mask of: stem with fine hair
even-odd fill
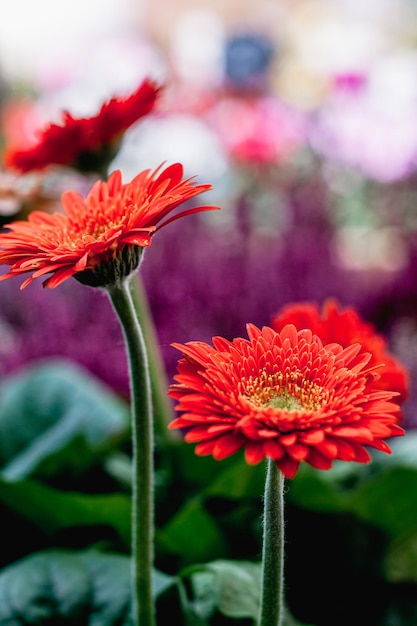
[[[284,588],[284,476],[272,459],[268,460],[264,499],[263,536],[262,561],[261,596],[260,610],[258,622],[258,626],[281,626],[283,617]]]
[[[147,350],[151,382],[154,410],[155,432],[159,440],[164,443],[169,443],[178,439],[177,435],[174,431],[167,428],[168,424],[174,419],[174,413],[172,404],[168,396],[168,392],[169,384],[164,362],[159,348],[157,335],[141,273],[137,271],[132,277],[130,286],[133,300],[140,325],[142,329]]]
[[[135,626],[155,626],[155,611],[153,601],[152,576],[154,553],[154,466],[153,462],[154,434],[151,387],[147,351],[141,327],[138,320],[127,278],[123,283],[110,286],[108,290],[112,304],[119,318],[123,330],[128,357],[131,393],[133,474],[132,487],[132,550],[133,572],[133,601]]]

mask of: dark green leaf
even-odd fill
[[[394,467],[371,477],[368,481],[361,483],[357,489],[352,493],[349,499],[349,509],[362,519],[385,531],[388,536],[393,537],[409,533],[417,527],[417,469],[405,467]]]
[[[92,551],[84,552],[51,551],[34,554],[3,569],[0,573],[0,625],[5,626],[49,625],[84,626],[133,626],[131,606],[131,565],[130,558],[122,555],[106,554]],[[160,572],[154,571],[154,589],[155,597],[161,596],[171,587],[176,585],[176,579]]]
[[[336,468],[327,472],[322,472],[306,466],[302,466],[297,474],[295,479],[287,481],[287,490],[285,496],[287,501],[312,510],[323,512],[335,513],[343,511],[346,505],[346,493],[340,486],[340,477]]]
[[[232,619],[231,623],[236,623],[235,620],[246,619],[257,620],[259,612],[261,584],[261,564],[247,561],[217,560],[206,564],[190,567],[183,571],[183,576],[190,579],[192,594],[192,605],[197,614],[203,619],[209,620],[217,613]],[[284,611],[284,626],[303,626],[295,620],[289,612]]]
[[[174,554],[180,555],[184,563],[203,561],[224,553],[227,549],[224,536],[215,521],[205,510],[201,501],[197,498],[186,503],[170,520],[157,535],[158,543],[166,550]]]
[[[97,525],[109,527],[115,531],[123,545],[129,546],[130,540],[130,500],[127,495],[119,494],[90,495],[73,492],[63,492],[44,485],[33,479],[10,482],[0,479],[0,501],[23,517],[30,520],[47,534],[53,534],[60,530],[72,527]]]
[[[261,464],[254,466],[249,466],[241,456],[234,460],[232,465],[222,468],[217,475],[208,485],[204,491],[208,496],[219,496],[232,499],[251,498],[261,499],[264,491],[265,473],[265,464]]]
[[[195,454],[194,447],[183,441],[177,441],[171,448],[170,452],[172,456],[175,469],[175,477],[181,484],[190,486],[195,488],[199,487],[204,488],[220,473],[231,464],[234,464],[234,458],[226,459],[221,462],[216,461],[210,456],[199,456]]]
[[[57,467],[70,463],[81,469],[90,462],[92,454],[115,443],[125,434],[129,426],[127,405],[86,371],[65,361],[56,360],[43,362],[3,381],[0,387],[0,464],[4,475],[11,479],[20,479],[33,474],[52,475]]]
[[[401,537],[391,543],[384,560],[384,568],[387,579],[391,582],[412,582],[417,583],[417,527],[410,535]]]
[[[260,582],[260,565],[255,563],[218,560],[207,564],[191,576],[192,585],[195,596],[195,601],[203,617],[209,617],[217,610],[227,617],[238,618],[249,618],[256,619],[259,612]]]
[[[417,527],[417,465],[416,458],[417,434],[413,433],[390,442],[393,452],[392,456],[374,452],[374,459],[369,465],[363,466],[359,464],[338,462],[330,471],[320,471],[303,465],[294,480],[288,482],[287,501],[310,510],[331,513],[350,513],[382,530],[390,537],[407,534]]]

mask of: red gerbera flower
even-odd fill
[[[104,170],[117,153],[122,135],[131,125],[142,117],[151,112],[155,105],[160,88],[151,80],[145,79],[136,91],[126,98],[113,98],[103,104],[96,116],[85,118],[75,118],[67,112],[63,112],[63,119],[61,124],[50,124],[40,133],[39,140],[34,146],[24,149],[7,149],[3,157],[5,166],[24,172],[42,169],[52,164],[72,166],[82,172],[100,172]]]
[[[213,346],[198,341],[183,345],[174,344],[185,356],[178,363],[178,373],[168,395],[179,401],[176,408],[183,413],[170,424],[171,428],[187,428],[186,441],[197,443],[196,454],[210,455],[219,460],[225,458],[244,447],[247,463],[255,464],[267,457],[272,458],[286,477],[293,478],[302,460],[319,469],[329,469],[335,459],[365,463],[371,460],[366,445],[388,453],[390,449],[383,439],[404,433],[398,424],[399,406],[391,400],[394,393],[375,389],[373,379],[378,375],[375,368],[369,365],[372,355],[363,351],[358,343],[344,348],[336,342],[326,345],[308,329],[298,331],[294,325],[287,325],[279,333],[266,326],[261,330],[252,325],[247,325],[249,340],[238,338],[231,342],[219,337],[213,338]]]
[[[219,208],[211,206],[193,207],[165,219],[180,204],[211,188],[209,184],[196,185],[191,178],[182,180],[183,169],[181,164],[175,164],[161,171],[161,166],[154,171],[146,170],[137,175],[130,183],[123,184],[120,171],[113,172],[107,182],[97,181],[84,200],[76,191],[66,191],[62,197],[64,212],[51,214],[40,211],[33,211],[26,221],[16,221],[6,226],[9,230],[0,234],[0,264],[12,265],[8,274],[0,276],[0,280],[27,273],[33,273],[22,285],[22,289],[35,279],[48,273],[53,274],[42,284],[53,288],[72,276],[92,286],[105,286],[123,279],[138,267],[142,250],[150,245],[153,234],[168,223],[189,214]]]
[[[400,393],[396,400],[402,403],[408,395],[408,376],[406,371],[396,359],[388,352],[386,339],[375,332],[373,325],[363,320],[353,308],[349,307],[342,310],[340,306],[335,300],[329,299],[324,304],[320,312],[318,305],[312,302],[292,304],[285,306],[272,319],[271,325],[276,331],[280,331],[285,325],[292,323],[298,328],[307,328],[320,337],[324,344],[335,342],[345,347],[355,343],[360,343],[365,351],[372,355],[370,365],[385,365],[379,372],[380,376],[375,379],[374,384],[376,388],[394,391]]]

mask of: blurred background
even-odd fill
[[[129,95],[148,75],[165,86],[158,109],[129,128],[110,170],[120,168],[127,182],[142,169],[182,161],[186,174],[213,186],[203,202],[221,206],[221,211],[196,214],[160,230],[146,253],[141,271],[169,383],[175,373],[178,354],[171,343],[245,335],[246,322],[265,325],[288,303],[337,299],[343,307],[353,306],[387,340],[390,351],[408,368],[411,388],[403,409],[407,436],[394,439],[392,456],[376,454],[371,465],[341,463],[326,473],[305,466],[287,488],[287,601],[294,616],[306,625],[414,626],[417,622],[417,469],[416,465],[417,385],[417,4],[414,0],[180,0],[15,0],[3,3],[0,24],[0,154],[5,146],[29,144],[45,124],[60,121],[63,109],[77,116],[93,116],[108,97]],[[0,283],[0,509],[6,536],[20,538],[3,546],[1,567],[44,547],[96,547],[129,553],[130,440],[125,416],[129,387],[122,333],[107,297],[72,280],[51,291],[36,281],[20,292],[21,278]],[[249,468],[237,455],[221,463],[195,456],[191,446],[178,446],[168,461],[157,451],[157,568],[175,575],[179,568],[216,559],[259,559],[261,530],[259,499],[263,488],[263,467]],[[89,189],[91,180],[66,170],[18,175],[0,168],[0,224],[22,216],[41,202],[59,211],[59,194],[66,188]],[[70,368],[68,362],[85,367],[91,377]],[[16,589],[32,590],[37,575]],[[222,615],[209,624],[228,624]],[[59,368],[50,357],[63,357]],[[114,505],[113,494],[124,497]]]
[[[321,303],[330,296],[355,307],[388,340],[390,349],[409,369],[413,383],[405,409],[406,426],[417,427],[417,279],[417,218],[416,199],[417,155],[417,4],[412,0],[280,0],[261,1],[119,0],[62,0],[58,3],[48,0],[16,0],[3,8],[0,26],[0,140],[2,146],[30,141],[44,124],[58,120],[63,108],[75,115],[91,115],[111,96],[129,94],[147,75],[166,85],[158,111],[130,128],[112,168],[121,168],[127,181],[141,169],[180,160],[188,174],[213,185],[205,200],[221,206],[223,211],[195,216],[164,229],[144,257],[143,276],[169,378],[173,375],[178,355],[170,343],[242,335],[247,321],[263,326],[286,303],[309,300]],[[125,357],[117,323],[104,296],[71,281],[49,294],[35,284],[19,295],[15,280],[2,284],[0,303],[0,372],[9,373],[36,359],[59,354],[81,363],[122,394],[128,393]],[[19,206],[10,189],[19,184],[21,194],[35,182],[32,173],[15,180],[10,172],[0,172],[0,207],[3,223],[15,216]],[[46,196],[50,186],[76,184],[70,179],[42,181]]]

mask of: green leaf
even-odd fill
[[[51,535],[61,530],[70,528],[95,525],[109,527],[115,531],[124,546],[130,546],[130,513],[131,509],[130,498],[126,495],[115,493],[116,494],[93,495],[74,492],[67,492],[56,490],[33,479],[9,482],[0,477],[0,500],[9,508],[39,527],[47,534]]]
[[[249,618],[256,619],[259,612],[260,588],[260,579],[261,573],[260,564],[248,562],[218,560],[207,564],[191,576],[191,581],[195,598],[195,604],[202,616],[206,618],[211,617],[216,610],[227,617],[238,618]]]
[[[286,501],[308,509],[325,513],[337,513],[345,510],[346,506],[346,490],[341,487],[341,477],[338,471],[339,466],[326,472],[316,470],[307,466],[302,466],[294,479],[287,481]]]
[[[210,620],[217,612],[233,620],[242,619],[248,619],[257,620],[259,614],[261,583],[261,564],[247,561],[217,560],[203,565],[198,565],[188,568],[182,572],[182,577],[190,579],[191,587],[193,596],[191,602],[196,614],[205,620]],[[289,612],[285,610],[283,622],[284,626],[302,626]]]
[[[157,535],[158,544],[166,550],[181,557],[184,564],[191,562],[202,561],[215,557],[220,554],[224,554],[227,549],[225,538],[223,534],[213,518],[206,512],[199,498],[187,502],[168,522]]]
[[[386,577],[390,582],[398,583],[405,582],[409,583],[412,582],[417,583],[417,529],[409,535],[401,537],[390,544],[384,559],[384,569]]]
[[[220,462],[215,460],[210,456],[200,456],[195,454],[194,447],[182,440],[171,445],[170,452],[172,456],[172,462],[175,469],[175,479],[182,485],[186,485],[195,489],[200,488],[204,488],[220,473],[233,462],[233,459],[226,459]]]
[[[417,456],[415,452],[417,445],[417,432],[391,441],[392,455],[374,453],[372,462],[368,465],[338,462],[328,471],[322,471],[303,465],[295,478],[287,483],[286,501],[309,510],[335,514],[342,513],[352,513],[358,518],[380,529],[389,537],[393,538],[400,535],[409,534],[417,525]]]
[[[242,457],[238,457],[231,466],[226,467],[220,471],[216,477],[210,482],[204,491],[205,495],[228,498],[236,500],[244,498],[255,498],[260,500],[264,492],[265,474],[265,465],[261,463],[255,466],[251,466],[246,463]]]
[[[0,623],[4,626],[26,626],[32,624],[76,625],[101,626],[133,626],[131,606],[131,562],[128,556],[95,552],[46,551],[31,555],[3,569],[0,573]],[[161,572],[154,571],[154,596],[159,597],[176,584],[176,579]]]
[[[383,530],[390,538],[402,535],[407,535],[417,527],[417,469],[406,467],[394,467],[375,475],[359,485],[349,498],[349,507],[357,516]]]
[[[51,360],[32,366],[20,374],[4,380],[0,386],[0,464],[4,475],[11,479],[18,479],[33,475],[54,475],[58,468],[70,465],[80,472],[90,463],[93,455],[104,449],[114,446],[126,433],[129,427],[128,410],[127,404],[82,368],[61,360]]]

